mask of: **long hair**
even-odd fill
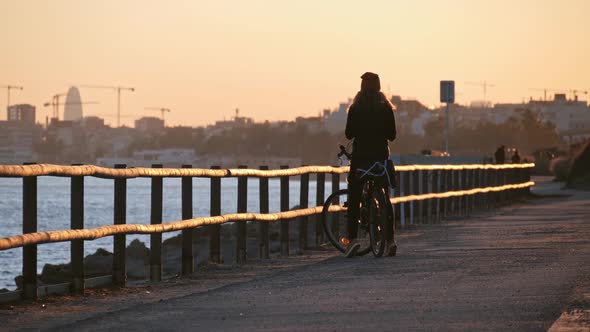
[[[380,104],[384,103],[388,105],[391,109],[395,109],[395,108],[383,93],[379,91],[375,91],[365,90],[367,91],[360,90],[356,95],[353,100],[350,107],[353,107],[363,109],[374,109]]]

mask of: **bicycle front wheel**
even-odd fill
[[[390,209],[390,203],[382,188],[378,188],[373,190],[370,194],[369,201],[369,233],[371,245],[371,249],[375,257],[381,257],[384,252],[386,240],[386,227],[388,227],[388,221]]]
[[[346,248],[348,236],[347,227],[347,210],[348,190],[344,189],[335,192],[330,195],[325,202],[322,210],[321,219],[325,234],[331,244],[339,251],[344,252]],[[368,231],[358,223],[356,227],[359,227],[358,232],[358,240],[362,247],[358,250],[357,255],[363,255],[367,253],[371,250],[371,246]]]

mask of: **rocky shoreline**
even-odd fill
[[[135,281],[148,280],[150,276],[150,250],[143,241],[135,239],[127,246],[126,255],[127,281]],[[162,241],[162,250],[163,276],[175,276],[180,274],[182,253],[182,233],[176,236]],[[85,278],[90,278],[112,274],[113,264],[113,253],[100,247],[95,253],[85,256],[84,263]],[[41,272],[38,276],[38,286],[57,284],[70,282],[72,278],[71,262],[66,264],[45,264]],[[207,264],[209,255],[209,235],[206,227],[195,228],[193,242],[193,252],[195,259],[195,266]],[[235,262],[235,227],[231,224],[221,226],[221,245],[222,261],[229,263]],[[247,253],[251,257],[258,257],[259,244],[258,225],[254,223],[248,223]],[[271,223],[269,229],[269,245],[271,254],[280,252],[280,223]],[[298,235],[298,223],[294,220],[290,225],[290,238],[291,248],[297,244]],[[308,225],[308,238],[312,239],[315,232],[315,226],[312,217]],[[18,290],[22,288],[22,276],[16,276],[15,281]],[[0,289],[0,293],[10,291],[6,289]]]

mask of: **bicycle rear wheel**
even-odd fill
[[[387,238],[386,229],[388,226],[388,221],[390,210],[390,203],[387,198],[387,197],[381,188],[374,188],[370,194],[368,203],[369,207],[369,233],[371,245],[371,249],[375,257],[380,257],[383,255]]]
[[[346,240],[348,236],[347,227],[347,210],[348,190],[344,189],[332,193],[326,200],[324,204],[321,216],[322,223],[326,236],[331,244],[339,251],[344,252],[346,248]],[[357,251],[357,255],[363,255],[369,252],[371,249],[369,234],[367,227],[362,227],[359,222],[358,227],[358,240],[362,247]]]

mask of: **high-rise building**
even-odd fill
[[[83,119],[83,113],[81,97],[79,91],[76,87],[70,87],[67,93],[65,102],[64,107],[64,121],[77,121]]]
[[[7,108],[7,121],[21,122],[19,123],[34,125],[36,117],[36,110],[35,106],[27,104],[20,104],[16,105],[12,105]]]

